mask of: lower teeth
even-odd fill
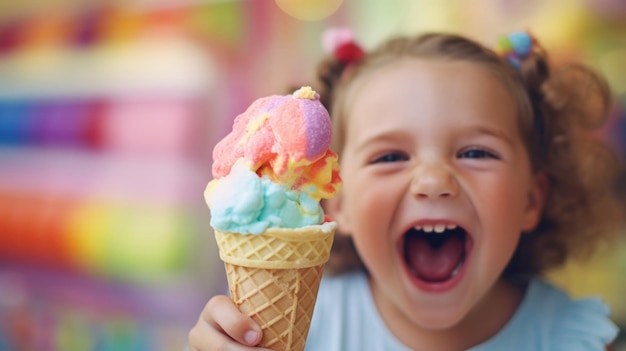
[[[464,258],[462,258],[457,266],[452,272],[449,278],[447,279],[449,279],[457,275],[461,268],[464,262]]]

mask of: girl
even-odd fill
[[[603,350],[617,335],[617,327],[608,319],[609,309],[597,299],[573,300],[540,278],[546,270],[562,265],[569,257],[589,253],[595,244],[617,232],[618,215],[611,189],[616,163],[611,152],[587,132],[603,123],[609,107],[609,91],[604,81],[587,68],[579,65],[556,71],[549,67],[546,54],[529,34],[521,32],[505,37],[501,56],[471,40],[456,35],[432,34],[390,40],[374,51],[364,54],[352,41],[336,47],[336,55],[320,65],[320,93],[334,120],[334,149],[339,154],[344,185],[338,197],[325,204],[326,210],[339,224],[333,255],[327,266],[331,274],[322,281],[306,350]],[[238,311],[226,296],[212,297],[189,336],[190,350],[247,350],[261,339],[259,326]]]

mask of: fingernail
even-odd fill
[[[258,338],[259,334],[259,333],[253,330],[248,330],[244,335],[244,339],[246,342],[247,343],[251,345],[255,344]]]

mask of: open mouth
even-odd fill
[[[468,235],[465,230],[455,225],[436,224],[438,225],[432,225],[416,226],[405,233],[403,241],[403,254],[407,265],[412,275],[423,282],[430,283],[443,283],[451,279],[458,274],[466,260]]]

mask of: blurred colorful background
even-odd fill
[[[617,98],[609,125],[601,133],[626,159],[626,2],[619,0],[306,0],[187,0],[128,0],[124,1],[66,0],[0,1],[0,351],[184,350],[188,332],[210,295],[225,292],[225,281],[209,225],[209,214],[201,193],[210,178],[210,152],[217,141],[228,132],[233,119],[259,96],[288,93],[288,87],[311,84],[317,62],[324,56],[319,38],[328,26],[349,26],[366,49],[389,36],[427,30],[460,31],[492,46],[501,34],[529,27],[557,60],[582,60],[606,75]],[[601,295],[613,308],[613,319],[626,329],[626,244],[623,240],[601,250],[591,263],[570,265],[551,277],[576,296]],[[622,340],[615,349],[626,350]]]

